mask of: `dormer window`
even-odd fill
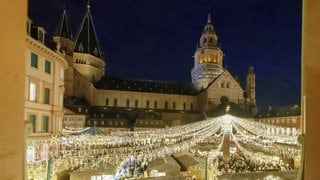
[[[95,47],[93,52],[96,57],[98,55],[98,51],[96,47]]]
[[[80,43],[79,46],[79,52],[83,52],[84,49],[82,43]]]
[[[28,18],[27,23],[27,33],[30,37],[31,33],[31,26],[32,22],[30,18]]]
[[[45,38],[44,40],[45,32],[44,28],[40,27],[38,27],[38,41],[42,42],[43,44],[44,42]]]

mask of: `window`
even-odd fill
[[[168,103],[169,102],[165,101],[165,107],[163,108],[168,109]]]
[[[135,100],[135,106],[137,109],[138,105],[138,100]]]
[[[190,107],[191,112],[193,109],[193,104],[191,102]]]
[[[31,66],[37,68],[38,68],[38,55],[33,53],[31,53]]]
[[[150,101],[148,99],[146,102],[146,108],[149,108],[150,104]]]
[[[79,47],[79,52],[83,52],[83,48],[84,50],[82,43],[80,43],[78,49]]]
[[[36,128],[35,126],[36,124],[36,115],[31,115],[33,114],[29,115],[29,121],[32,126],[32,132],[35,132]]]
[[[44,34],[42,30],[38,29],[38,40],[43,43],[44,43]]]
[[[50,104],[50,89],[48,88],[44,88],[44,103],[46,104]]]
[[[130,102],[128,98],[127,100],[127,107],[131,106],[130,105]]]
[[[60,79],[63,80],[64,78],[64,70],[61,66],[60,71]]]
[[[43,132],[48,132],[49,118],[49,116],[43,116],[42,129]]]
[[[183,110],[186,110],[186,103],[183,103]]]
[[[176,108],[176,104],[177,103],[173,102],[173,107],[174,111]]]
[[[225,82],[221,83],[221,88],[224,88],[224,83]]]
[[[105,105],[108,106],[109,104],[109,99],[107,98],[105,102]]]
[[[36,101],[37,87],[35,83],[30,83],[29,88],[29,100],[32,101]]]
[[[45,72],[49,74],[51,73],[51,62],[47,60],[45,60]]]
[[[114,99],[114,106],[117,106],[117,99]]]
[[[154,101],[154,107],[156,110],[157,106],[157,101]]]

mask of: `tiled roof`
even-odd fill
[[[165,82],[146,80],[140,80],[128,79],[113,77],[108,77],[110,76],[106,77],[103,77],[99,82],[95,83],[95,87],[98,89],[116,90],[129,91],[145,92],[156,93],[172,94],[185,95],[192,95],[194,96],[199,94],[199,91],[195,89],[193,85],[191,84],[182,84],[170,82]]]

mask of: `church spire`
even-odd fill
[[[207,23],[211,23],[211,17],[209,12],[208,16]]]
[[[218,47],[218,38],[215,31],[214,27],[211,20],[211,16],[210,13],[208,14],[207,23],[204,28],[200,39],[200,47]]]
[[[96,33],[95,28],[90,10],[90,1],[88,1],[87,6],[87,11],[84,17],[77,34],[76,37],[75,41],[74,52],[85,53],[90,54],[101,59],[103,58],[103,57],[98,40]]]
[[[64,10],[60,20],[56,29],[53,36],[58,36],[63,37],[68,39],[73,40],[73,37],[70,25],[68,19],[67,14],[65,8],[64,9]]]

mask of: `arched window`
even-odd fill
[[[109,101],[108,97],[105,101],[105,105],[108,106],[109,105]]]
[[[203,43],[207,43],[207,39],[205,37]]]
[[[138,100],[135,100],[135,106],[137,109],[138,105]]]
[[[224,88],[225,84],[223,81],[221,84],[221,88]]]
[[[230,88],[230,82],[228,82],[226,87],[229,88]]]
[[[129,107],[130,103],[129,99],[127,99],[127,107]]]
[[[114,99],[114,106],[117,106],[117,99]]]

